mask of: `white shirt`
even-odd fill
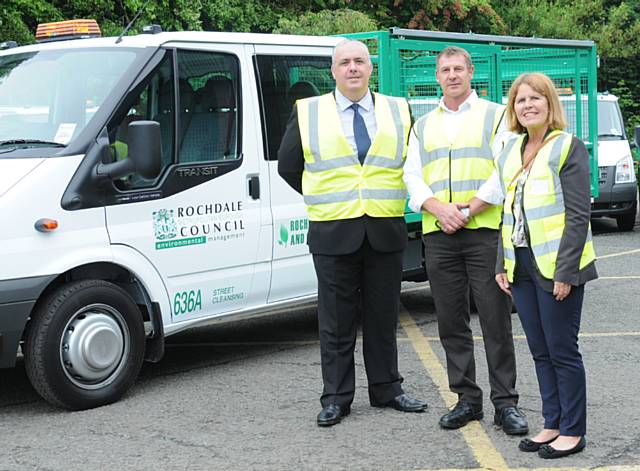
[[[500,183],[498,171],[494,169],[494,170],[490,177],[480,187],[474,196],[490,204],[495,205],[501,204],[505,198]]]
[[[424,180],[420,152],[420,144],[415,132],[415,126],[410,134],[407,157],[404,167],[404,181],[410,195],[409,206],[412,211],[420,212],[425,201],[435,195]],[[472,104],[480,98],[473,89],[472,92],[456,111],[447,108],[442,97],[438,106],[445,112],[443,118],[448,141],[452,145],[471,108]],[[492,151],[495,155],[503,148],[504,144],[514,134],[507,130],[506,119],[503,119],[498,128],[492,146]],[[496,175],[496,179],[499,188],[499,182]]]
[[[377,126],[375,116],[373,100],[369,89],[359,102],[353,102],[347,98],[336,88],[335,91],[335,97],[337,106],[337,110],[341,120],[342,129],[347,140],[354,150],[357,152],[357,148],[354,135],[353,124],[354,110],[349,108],[353,103],[357,103],[361,107],[358,111],[363,118],[370,139],[372,142],[377,130]]]

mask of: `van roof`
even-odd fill
[[[607,92],[603,93],[598,93],[597,95],[597,99],[603,101],[618,101],[618,97],[615,95],[614,95]]]
[[[164,32],[156,34],[141,34],[123,37],[120,43],[116,44],[116,37],[93,38],[61,41],[28,45],[0,51],[0,55],[50,49],[56,49],[96,47],[159,47],[166,43],[179,42],[213,43],[278,45],[335,47],[344,37],[324,36],[312,36],[256,33],[216,32],[194,31],[196,32]]]
[[[607,92],[597,92],[597,101],[609,101],[611,102],[618,101],[618,96],[614,95]],[[568,101],[572,100],[575,101],[576,97],[575,95],[560,95],[560,101]],[[587,100],[589,95],[583,94],[581,97],[582,100]]]

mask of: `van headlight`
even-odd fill
[[[633,162],[631,156],[627,155],[618,161],[616,165],[615,180],[615,184],[622,183],[627,183],[635,181],[635,176],[633,168]]]

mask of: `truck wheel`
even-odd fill
[[[617,226],[619,231],[632,231],[634,228],[636,215],[634,210],[633,213],[622,216],[616,216]]]
[[[634,228],[637,210],[638,208],[638,199],[636,196],[636,200],[631,211],[627,214],[616,218],[617,224],[619,231],[632,231]]]
[[[27,374],[34,388],[47,401],[57,406],[73,410],[88,409],[117,401],[130,387],[136,379],[143,361],[145,340],[143,320],[137,305],[125,291],[112,283],[100,280],[83,280],[64,285],[55,291],[36,308],[28,325],[25,343],[25,365]]]

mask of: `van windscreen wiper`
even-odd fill
[[[34,145],[35,146],[61,147],[66,147],[66,145],[58,142],[50,141],[35,139],[12,139],[8,140],[0,141],[0,146],[12,146],[17,145],[30,146]]]

